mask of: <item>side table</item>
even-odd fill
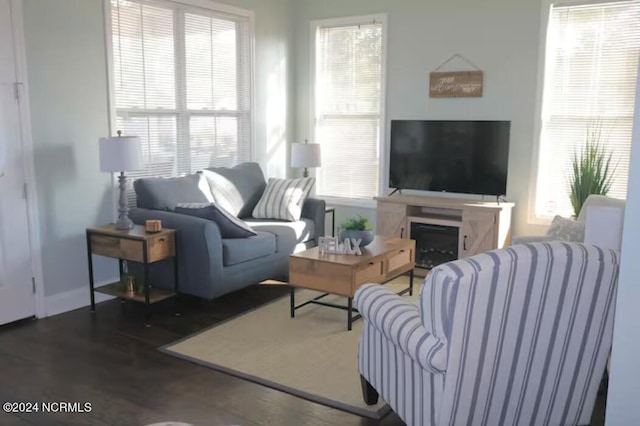
[[[176,247],[176,231],[172,229],[167,229],[154,233],[146,232],[145,227],[137,224],[131,230],[117,230],[113,224],[86,229],[86,235],[91,301],[91,311],[95,313],[95,291],[128,300],[146,303],[146,326],[148,326],[151,314],[150,305],[177,295],[179,288],[178,269],[177,265],[178,259]],[[97,288],[94,287],[93,266],[93,255],[99,255],[119,259],[119,271],[121,277],[123,270],[123,261],[127,260],[142,263],[144,268],[143,283],[144,289],[142,293],[126,291],[120,281]],[[149,282],[149,264],[173,257],[174,275],[174,292],[152,287]]]

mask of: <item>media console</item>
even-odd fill
[[[504,202],[488,202],[450,198],[396,195],[385,197],[376,197],[377,205],[377,234],[387,236],[397,236],[416,240],[416,266],[426,270],[445,262],[470,256],[509,245],[511,233],[511,217],[514,203]]]

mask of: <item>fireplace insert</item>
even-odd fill
[[[419,222],[410,222],[410,238],[416,240],[416,266],[423,268],[430,269],[440,264],[458,259],[459,228],[454,226],[447,226],[431,224]]]

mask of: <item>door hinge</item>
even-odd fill
[[[23,85],[23,83],[19,82],[15,82],[14,85],[14,91],[15,99],[18,101],[22,100],[21,99],[21,88]]]
[[[25,181],[23,185],[24,199],[27,199],[28,197],[27,181],[26,183]]]
[[[35,277],[32,277],[32,291],[35,295],[36,291],[36,288]]]

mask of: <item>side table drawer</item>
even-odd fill
[[[154,262],[171,257],[175,255],[175,237],[174,233],[169,235],[164,235],[149,239],[148,244],[148,262],[150,263]]]
[[[144,262],[142,241],[131,240],[108,236],[91,234],[93,235],[90,236],[92,253],[98,255],[129,260],[139,262]]]

